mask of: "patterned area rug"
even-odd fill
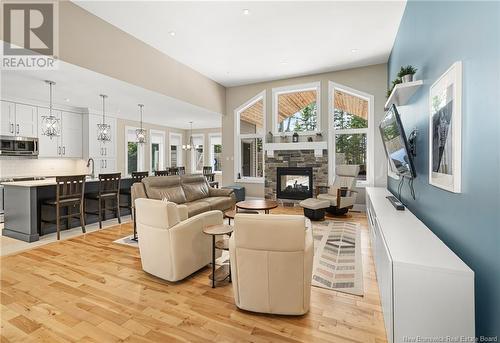
[[[130,235],[116,240],[112,243],[116,243],[131,246],[138,248],[138,242],[132,239],[134,235]]]
[[[361,237],[359,224],[350,222],[332,221],[326,221],[320,222],[313,222],[314,247],[315,251],[314,253],[313,276],[312,285],[314,286],[362,296],[363,294],[363,278],[361,248]]]

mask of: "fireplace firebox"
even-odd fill
[[[313,183],[313,169],[310,167],[277,167],[277,187],[276,194],[277,198],[284,199],[301,200],[311,198],[313,193],[312,191]]]

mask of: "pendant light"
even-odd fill
[[[103,115],[102,122],[103,123],[97,124],[98,129],[97,134],[97,140],[103,142],[103,143],[111,141],[111,126],[105,122],[105,100],[108,96],[100,93],[100,97],[102,98],[102,111]]]
[[[147,142],[147,133],[146,129],[143,128],[143,109],[144,105],[142,104],[138,104],[138,105],[140,109],[140,128],[136,129],[136,134],[137,142],[142,144]]]
[[[49,112],[49,116],[42,116],[42,135],[48,136],[50,139],[60,136],[60,122],[59,124],[60,119],[53,115],[53,105],[52,92],[52,88],[56,83],[49,80],[44,81],[49,85],[49,95],[50,99]]]
[[[193,142],[192,130],[192,126],[193,122],[191,120],[190,123],[190,132],[189,143],[186,145],[184,145],[182,146],[183,150],[187,150],[190,151],[195,148]]]

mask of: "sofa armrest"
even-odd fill
[[[184,221],[184,220],[188,219],[188,209],[186,205],[182,205],[181,203],[181,205],[177,205],[178,212],[179,218],[180,221]]]
[[[131,200],[132,207],[135,207],[135,200],[141,198],[148,198],[148,197],[145,190],[144,184],[141,182],[135,182],[137,183],[133,183],[131,187]]]
[[[209,188],[209,196],[212,197],[216,197],[225,196],[230,197],[232,193],[233,194],[234,194],[234,190],[230,189]]]

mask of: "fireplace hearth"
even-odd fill
[[[302,200],[304,199],[311,198],[313,194],[312,190],[313,184],[313,169],[310,167],[277,167],[277,182],[276,197],[280,199]]]

